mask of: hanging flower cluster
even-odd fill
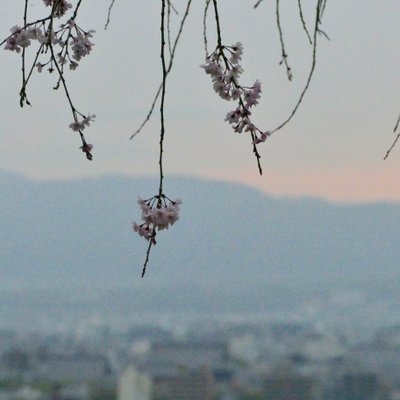
[[[77,120],[70,124],[69,127],[74,131],[81,131],[85,129],[85,127],[90,125],[90,122],[94,121],[94,118],[97,117],[93,114],[88,114],[87,116],[83,116],[82,120],[80,121]]]
[[[138,201],[142,214],[142,219],[144,222],[140,225],[135,222],[132,223],[133,230],[152,244],[156,244],[155,235],[156,237],[156,231],[167,229],[175,223],[179,218],[179,213],[180,209],[179,206],[182,202],[180,199],[172,200],[163,195],[156,195],[149,199],[145,200],[139,198]]]
[[[234,46],[218,46],[212,54],[206,58],[206,62],[201,66],[207,74],[211,76],[214,90],[222,99],[238,101],[238,105],[236,109],[228,113],[225,120],[231,124],[235,132],[239,133],[246,132],[251,132],[253,146],[265,141],[271,132],[261,130],[254,125],[250,119],[252,107],[258,104],[261,93],[261,84],[257,79],[252,87],[246,87],[239,84],[239,78],[243,70],[239,63],[242,57],[243,51],[243,45],[238,41]]]
[[[74,106],[65,80],[64,71],[65,65],[68,65],[70,70],[76,70],[82,58],[90,54],[94,45],[91,41],[94,31],[90,30],[86,31],[76,24],[75,20],[81,2],[78,2],[72,15],[56,29],[54,25],[54,19],[64,17],[73,7],[71,3],[65,0],[43,0],[44,5],[52,9],[49,15],[34,22],[28,23],[25,16],[23,26],[15,26],[11,28],[11,33],[0,45],[4,45],[4,49],[21,54],[23,63],[23,82],[20,94],[20,105],[30,104],[27,97],[26,88],[34,70],[41,73],[45,67],[49,73],[57,72],[58,76],[57,82],[54,88],[57,89],[62,85],[73,115],[73,121],[69,126],[73,131],[79,133],[82,143],[81,149],[86,155],[87,159],[92,160],[91,150],[94,147],[86,142],[83,131],[95,118],[94,114],[83,114]],[[38,45],[35,56],[30,68],[26,68],[26,50],[35,41]]]
[[[44,67],[49,66],[49,73],[54,71],[51,55],[46,49],[50,46],[58,46],[58,49],[54,48],[57,55],[58,62],[62,65],[69,63],[70,70],[76,69],[80,60],[91,52],[93,44],[90,40],[94,32],[93,30],[85,31],[76,24],[74,18],[70,18],[65,24],[61,24],[59,30],[54,30],[52,16],[57,16],[59,19],[72,5],[65,1],[57,1],[50,16],[32,23],[27,24],[25,27],[15,26],[11,28],[11,34],[5,42],[5,49],[19,53],[22,48],[26,48],[32,44],[31,40],[37,40],[40,46],[40,52],[36,58],[44,54],[48,56],[45,62],[37,62],[35,65],[40,73]],[[52,5],[52,0],[43,0],[46,5]]]
[[[50,40],[52,44],[54,46],[59,46],[59,50],[56,50],[57,55],[57,59],[60,65],[64,65],[68,63],[70,70],[74,70],[79,66],[78,62],[92,51],[93,43],[89,40],[92,38],[94,31],[90,30],[87,32],[83,31],[75,22],[73,19],[69,19],[66,24],[62,24],[59,30],[51,34],[51,38],[49,39],[48,33],[44,32],[40,32],[39,41],[45,45]],[[35,65],[40,73],[48,64],[52,68],[51,58],[44,63],[39,62]]]
[[[64,15],[67,11],[68,9],[72,8],[72,4],[69,3],[65,0],[43,0],[43,1],[46,6],[50,6],[54,8],[54,14],[56,17],[60,17]]]
[[[21,48],[26,48],[31,44],[31,40],[39,39],[40,41],[42,38],[42,31],[38,28],[34,27],[30,27],[26,29],[22,29],[22,28],[18,26],[13,26],[10,30],[13,35],[9,36],[5,43],[5,49],[7,50],[14,51],[20,54]]]

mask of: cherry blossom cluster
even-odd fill
[[[149,199],[144,200],[139,197],[138,202],[142,213],[141,217],[144,222],[140,225],[135,222],[132,223],[133,230],[152,244],[156,244],[155,235],[156,237],[156,231],[167,229],[175,223],[179,219],[179,215],[181,200],[177,199],[173,201],[168,198],[164,195],[157,195]]]
[[[43,0],[43,2],[46,6],[50,6],[55,9],[54,10],[54,14],[56,17],[60,17],[64,15],[68,10],[68,9],[72,8],[72,4],[69,3],[65,0]]]
[[[44,67],[49,66],[48,71],[53,73],[54,69],[54,63],[51,52],[45,51],[51,46],[56,47],[54,50],[57,56],[58,63],[62,66],[68,63],[71,70],[75,70],[80,60],[91,52],[93,44],[90,40],[94,32],[93,30],[85,31],[76,24],[75,20],[71,18],[65,24],[61,24],[59,30],[53,31],[51,24],[47,24],[43,19],[24,28],[17,26],[11,28],[11,34],[5,42],[5,49],[19,53],[22,48],[26,48],[31,45],[33,39],[38,41],[40,50],[37,55],[36,59],[44,55],[48,58],[43,62],[36,62],[35,66],[40,73]]]
[[[27,47],[31,44],[31,40],[37,40],[42,41],[43,37],[41,29],[34,27],[30,27],[23,29],[18,26],[13,26],[10,30],[13,35],[9,36],[5,43],[5,50],[16,51],[14,52],[20,53],[21,49]]]
[[[86,126],[90,126],[90,122],[94,121],[94,118],[97,117],[93,114],[89,114],[86,116],[82,115],[82,120],[80,121],[77,119],[68,126],[74,131],[79,132],[80,132],[84,130]]]
[[[83,58],[91,53],[93,46],[91,39],[95,31],[82,29],[75,21],[81,1],[78,1],[76,7],[68,17],[68,11],[73,9],[72,3],[65,0],[43,0],[44,5],[51,8],[50,14],[34,22],[28,22],[25,17],[23,26],[15,26],[11,28],[11,33],[0,45],[4,45],[4,49],[21,54],[23,63],[23,82],[20,94],[20,105],[30,104],[27,98],[26,89],[34,70],[41,73],[45,67],[50,74],[54,72],[59,76],[54,88],[58,89],[61,85],[66,95],[73,117],[73,121],[69,126],[73,131],[79,133],[82,143],[81,149],[86,155],[87,159],[92,160],[91,151],[93,146],[87,143],[82,132],[94,119],[96,115],[80,113],[73,103],[66,82],[64,69],[67,64],[70,70],[75,70]],[[34,43],[37,44],[33,61],[30,68],[26,68],[26,49]],[[64,22],[55,27],[55,19],[60,19],[65,16]]]
[[[91,152],[93,148],[93,145],[91,144],[89,144],[84,141],[82,146],[79,148],[81,149],[84,154],[85,152],[86,157],[88,160],[92,160],[93,158],[93,154],[92,156]]]
[[[231,124],[235,132],[239,133],[246,132],[251,132],[253,146],[265,141],[270,134],[268,131],[265,132],[256,127],[251,121],[251,108],[258,104],[261,94],[261,84],[257,79],[252,87],[246,87],[239,84],[239,78],[244,69],[239,63],[242,57],[243,51],[243,45],[238,41],[234,46],[218,46],[212,54],[206,58],[206,62],[201,66],[207,74],[211,76],[215,92],[222,98],[229,101],[233,100],[238,101],[238,105],[236,109],[228,113],[225,120]]]

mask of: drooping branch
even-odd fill
[[[384,160],[386,160],[390,154],[393,149],[396,145],[400,137],[400,130],[389,148],[386,153],[384,157]],[[393,131],[395,134],[398,129],[400,124],[400,114],[399,116],[394,127]]]
[[[319,33],[327,37],[325,33],[320,30],[319,26],[321,23],[321,14],[322,8],[327,2],[323,0],[317,0],[316,10],[313,37],[312,60],[310,69],[306,83],[300,95],[298,100],[295,105],[288,117],[284,121],[271,131],[271,134],[277,132],[289,123],[295,115],[301,104],[308,90],[314,74],[316,65],[317,57],[317,40]]]
[[[162,71],[161,97],[160,106],[160,127],[159,150],[159,159],[158,163],[159,167],[159,183],[158,196],[156,196],[157,202],[156,207],[161,208],[161,201],[163,193],[163,182],[164,178],[163,169],[163,158],[165,130],[164,107],[165,103],[166,85],[167,71],[165,57],[165,46],[166,42],[165,37],[165,19],[166,0],[161,0],[161,22],[160,26],[161,42],[161,50],[160,54]],[[152,231],[147,250],[141,276],[143,278],[146,272],[147,265],[149,261],[150,252],[152,247],[155,243],[156,229],[153,225]]]
[[[159,151],[159,187],[158,192],[157,207],[161,206],[161,200],[163,193],[163,182],[164,178],[163,169],[163,154],[164,148],[163,148],[165,132],[165,126],[164,111],[166,88],[166,84],[167,72],[165,58],[165,12],[166,0],[162,0],[161,17],[161,24],[160,28],[161,32],[161,54],[160,52],[162,71],[161,98],[160,105],[160,128]],[[146,258],[144,263],[141,277],[144,277],[149,259],[150,252],[152,247],[155,242],[155,238],[156,232],[155,227],[153,227],[152,238],[149,243],[148,249],[146,253]]]
[[[283,31],[281,26],[280,17],[280,7],[279,9],[280,0],[276,0],[276,20],[279,36],[281,48],[282,58],[279,65],[283,64],[285,65],[287,77],[289,81],[291,81],[293,77],[292,71],[290,66],[289,65],[288,60],[288,56],[285,49],[285,45],[283,37]]]
[[[26,54],[26,47],[23,47],[22,50],[21,62],[22,64],[21,68],[22,70],[22,84],[20,92],[20,107],[23,107],[25,102],[27,105],[31,105],[28,99],[27,100],[26,88],[27,82],[25,69],[26,67],[26,62],[25,58]],[[27,23],[27,18],[28,0],[25,0],[24,9],[24,14],[23,19],[24,23],[24,27],[26,27]]]
[[[10,51],[21,54],[22,85],[19,94],[21,107],[25,104],[31,105],[27,97],[27,90],[28,84],[35,70],[39,73],[47,66],[50,73],[56,72],[58,77],[54,90],[62,86],[73,116],[73,122],[69,125],[72,130],[79,133],[82,144],[80,148],[85,154],[87,159],[92,160],[91,152],[92,146],[86,142],[82,131],[94,120],[94,115],[84,115],[77,110],[72,101],[64,75],[64,66],[68,64],[71,70],[75,70],[78,66],[81,59],[90,53],[93,45],[90,40],[93,31],[85,31],[76,24],[75,20],[83,0],[78,0],[74,8],[70,2],[58,0],[45,0],[44,5],[52,7],[49,15],[34,22],[28,22],[28,10],[29,0],[24,0],[23,26],[14,26],[11,30],[11,34],[0,43],[5,45],[4,49]],[[28,49],[33,47],[34,42],[38,47],[29,68],[27,68],[27,59]],[[67,16],[70,9],[73,9],[65,23],[55,28],[55,20]]]
[[[208,10],[211,0],[205,0],[205,5],[203,15],[203,40],[204,44],[205,52],[206,57],[208,57],[208,47],[207,28],[207,20]]]
[[[172,49],[171,30],[171,11],[175,11],[173,12],[177,15],[179,15],[178,11],[176,9],[173,5],[170,0],[168,0],[167,3],[167,39],[169,55],[171,58],[172,54]]]
[[[168,73],[166,62],[166,33],[168,36],[168,28],[166,25],[166,0],[161,0],[161,22],[160,26],[161,48],[160,54],[162,71],[161,99],[160,104],[160,127],[159,150],[159,159],[158,163],[159,169],[159,184],[158,193],[149,199],[145,200],[139,199],[138,202],[142,211],[142,218],[145,222],[140,225],[133,223],[133,230],[146,239],[148,243],[145,260],[143,266],[141,277],[145,275],[150,256],[151,249],[156,243],[156,236],[157,232],[163,229],[167,229],[179,219],[179,208],[180,200],[171,200],[164,194],[163,187],[164,176],[163,165],[165,130],[165,106],[166,84]]]
[[[159,151],[159,188],[158,192],[160,197],[162,196],[163,192],[163,182],[164,178],[163,169],[163,156],[164,148],[165,126],[165,115],[164,117],[165,104],[166,86],[167,72],[165,54],[165,6],[166,0],[162,0],[161,25],[160,29],[161,31],[161,52],[160,54],[162,70],[162,87],[161,91],[160,112],[160,128]]]
[[[172,48],[172,52],[168,64],[167,71],[167,75],[169,74],[172,68],[174,60],[177,47],[183,31],[184,26],[190,11],[191,3],[192,5],[192,0],[188,0],[184,15],[183,15],[178,32],[175,38],[173,47]],[[145,118],[137,130],[131,135],[129,139],[132,140],[144,127],[150,120],[161,92],[162,88],[162,83],[161,83],[154,97],[151,105],[147,114]]]
[[[105,31],[108,27],[111,20],[111,13],[114,6],[116,0],[112,0],[109,6],[107,14],[107,19],[104,27]]]
[[[312,40],[306,24],[303,13],[302,8],[301,0],[298,0],[298,3],[299,15],[303,28],[303,29],[305,32],[309,41],[310,45],[312,45]]]
[[[207,74],[211,75],[214,89],[220,97],[226,100],[237,100],[238,104],[237,108],[227,114],[225,120],[232,124],[233,130],[238,133],[246,132],[250,132],[252,150],[256,158],[259,173],[262,175],[261,158],[257,148],[257,144],[264,142],[269,135],[269,132],[263,132],[253,124],[250,118],[251,112],[250,108],[257,104],[260,97],[261,89],[261,83],[257,80],[252,87],[246,87],[239,84],[238,79],[243,70],[239,62],[243,52],[243,45],[239,42],[232,46],[223,45],[220,20],[217,0],[213,0],[214,13],[217,37],[217,43],[216,48],[212,54],[208,55],[206,49],[206,63],[202,66]]]

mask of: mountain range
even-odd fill
[[[400,281],[400,248],[399,243],[400,203],[355,204],[341,204],[308,198],[295,199],[270,197],[252,188],[227,182],[175,177],[167,179],[165,186],[167,195],[172,198],[178,197],[183,200],[180,220],[167,231],[160,232],[157,244],[152,251],[146,276],[141,280],[140,275],[147,244],[132,231],[131,222],[140,218],[137,196],[150,197],[157,191],[157,179],[116,176],[65,181],[37,182],[24,177],[2,172],[0,176],[0,288],[3,293],[14,293],[13,298],[5,297],[2,301],[18,302],[18,291],[49,291],[55,299],[60,292],[84,293],[96,289],[107,290],[116,302],[123,292],[140,298],[138,307],[184,308],[194,304],[200,307],[218,306],[219,302],[245,308],[269,301],[284,303],[311,293],[360,287],[368,291],[399,297],[398,288]]]

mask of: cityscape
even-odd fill
[[[300,305],[291,313],[245,313],[217,315],[203,313],[195,315],[172,314],[154,315],[146,321],[120,315],[112,320],[105,315],[97,314],[68,323],[68,312],[59,315],[52,329],[6,327],[4,317],[0,335],[0,400],[255,400],[400,400],[400,321],[390,317],[389,309],[395,310],[395,304],[387,305],[385,310],[381,307],[385,318],[374,320],[368,313],[376,313],[376,305],[363,301],[357,293],[336,298],[324,303],[319,299]]]

